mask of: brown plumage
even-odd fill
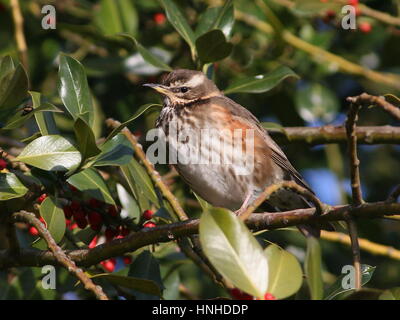
[[[287,180],[291,180],[311,191],[311,189],[292,165],[277,144],[273,141],[254,115],[248,110],[227,97],[202,72],[183,69],[178,69],[168,74],[164,79],[162,84],[146,84],[159,92],[164,96],[164,106],[156,123],[157,127],[163,129],[169,143],[178,156],[177,162],[174,166],[185,182],[199,195],[214,206],[224,207],[233,210],[242,210],[255,199],[267,186]],[[289,210],[311,206],[303,197],[289,190],[281,190],[268,200],[268,204],[278,210]],[[303,229],[303,233],[318,235],[319,231],[308,227]],[[217,140],[204,135],[204,132],[211,132],[217,135]],[[190,161],[197,158],[199,152],[207,161]],[[238,140],[234,140],[233,136],[235,132],[242,133]],[[210,161],[213,157],[220,158],[219,162]],[[222,149],[221,145],[227,148],[226,154]],[[239,149],[235,149],[235,143],[239,143]],[[251,140],[246,139],[246,134],[250,136]],[[173,139],[176,131],[178,138]],[[180,140],[179,135],[185,137]]]

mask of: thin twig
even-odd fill
[[[12,217],[15,222],[23,222],[28,223],[33,226],[38,230],[39,234],[46,242],[50,250],[53,254],[56,260],[62,265],[71,273],[77,277],[82,283],[87,290],[92,291],[99,300],[109,300],[103,291],[101,287],[94,284],[92,280],[88,277],[84,271],[76,266],[75,262],[68,257],[65,253],[57,244],[49,232],[38,218],[32,213],[25,211],[20,211],[13,214]]]
[[[241,221],[246,221],[251,214],[265,201],[267,201],[272,194],[277,192],[281,189],[286,188],[291,190],[301,195],[306,199],[313,203],[316,208],[316,214],[321,215],[326,209],[326,205],[321,202],[315,195],[308,190],[304,188],[292,181],[286,181],[281,183],[276,184],[266,187],[265,189],[252,204],[247,207],[247,208],[240,217]]]
[[[14,23],[15,33],[15,37],[19,54],[20,60],[25,69],[28,70],[28,62],[27,47],[24,33],[23,26],[24,20],[21,11],[20,5],[18,0],[11,0],[10,2],[12,13]]]
[[[386,101],[384,97],[374,96],[366,93],[360,94],[362,95],[347,98],[347,101],[353,104],[355,104],[359,106],[365,106],[374,105],[378,106],[382,108],[391,115],[395,118],[400,121],[400,108],[397,107]]]
[[[392,247],[373,242],[367,239],[359,238],[360,249],[374,255],[379,255],[390,258],[396,260],[400,260],[400,250],[396,249]],[[347,234],[338,232],[331,232],[323,230],[321,232],[321,239],[337,242],[350,246],[351,242],[350,238]]]

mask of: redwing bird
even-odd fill
[[[169,144],[178,155],[177,161],[173,165],[186,183],[201,197],[214,206],[226,208],[241,213],[267,186],[284,181],[294,181],[301,186],[313,192],[298,172],[291,164],[282,150],[271,138],[252,113],[223,94],[212,81],[207,78],[202,72],[183,69],[173,71],[166,76],[161,84],[145,84],[162,94],[164,98],[164,105],[155,126],[162,129]],[[218,163],[199,161],[182,161],[189,159],[179,156],[185,153],[191,155],[200,149],[202,156],[206,159],[215,155],[222,155],[223,149],[216,139],[204,139],[202,132],[220,132],[220,140],[233,145],[233,139],[229,139],[229,133],[235,131],[252,132],[252,143],[248,143],[245,138],[239,139],[240,146],[239,150],[245,150],[248,145],[252,145],[252,152],[232,152],[229,161],[222,161]],[[280,211],[311,207],[310,203],[300,195],[290,190],[282,189],[270,197],[266,203]],[[299,229],[306,235],[319,235],[319,228],[314,226],[303,226]],[[175,136],[185,131],[184,139],[172,139],[172,128],[176,132]],[[248,170],[237,170],[249,163]]]

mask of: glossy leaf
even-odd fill
[[[210,7],[200,16],[198,24],[195,33],[197,38],[198,37],[207,32],[214,29],[220,29],[224,33],[225,37],[229,39],[231,34],[232,29],[234,24],[234,13],[233,0],[228,0],[230,1],[226,1],[224,5],[220,7]]]
[[[58,134],[58,130],[52,113],[50,112],[41,112],[37,113],[35,112],[34,114],[36,122],[40,131],[41,135],[45,136],[46,135]],[[41,106],[41,93],[37,92],[30,91],[29,93],[30,93],[34,110],[39,109]]]
[[[245,292],[254,296],[262,298],[267,291],[268,285],[268,260],[259,243],[243,223],[233,213],[223,209],[213,209],[203,213],[200,219],[199,234],[202,247],[207,257],[213,265],[221,274],[224,278],[233,283],[234,286]]]
[[[208,63],[218,61],[225,58],[230,55],[233,47],[231,43],[227,42],[225,36],[221,30],[216,29],[208,32],[202,35],[197,39],[195,43],[197,52],[200,59],[203,63]]]
[[[120,165],[124,165],[130,162],[134,152],[131,144],[123,134],[118,134],[100,146],[101,153],[93,160],[93,166]]]
[[[276,297],[276,299],[283,299],[292,295],[300,289],[303,281],[302,269],[300,264],[294,255],[271,243],[264,251],[267,257],[269,272],[269,285],[267,291]]]
[[[64,54],[60,54],[59,76],[60,80],[58,90],[59,90],[59,94],[66,108],[74,119],[75,120],[80,117],[90,126],[93,124],[93,108],[91,96],[85,72],[83,67],[80,62]]]
[[[308,122],[312,122],[321,119],[327,122],[332,120],[337,113],[340,107],[340,104],[336,96],[333,91],[326,87],[318,83],[314,83],[296,91],[295,98],[295,105],[298,112],[301,117]]]
[[[106,273],[96,274],[90,278],[100,278],[106,280],[112,284],[115,285],[130,289],[135,290],[141,293],[154,296],[161,297],[161,292],[160,288],[157,283],[151,280],[144,279],[128,276],[124,276]]]
[[[116,186],[118,195],[122,208],[121,213],[121,217],[128,217],[132,219],[137,222],[139,221],[141,215],[141,211],[137,202],[125,189],[122,185],[118,184]]]
[[[41,217],[45,220],[47,228],[55,242],[58,243],[61,241],[65,233],[66,226],[64,213],[61,207],[53,197],[47,197],[40,206],[40,213]],[[44,239],[41,239],[35,243],[33,247],[43,250],[47,249],[47,244]]]
[[[86,193],[92,197],[101,201],[114,205],[115,203],[113,198],[105,182],[99,173],[94,169],[90,168],[82,171],[73,175],[67,179],[67,182],[74,186],[79,190]]]
[[[161,278],[160,267],[158,262],[149,251],[146,250],[139,254],[135,260],[135,262],[130,267],[128,275],[130,277],[145,279],[152,282],[156,284],[159,289],[159,292],[164,289],[164,286]],[[135,289],[134,293],[137,299],[149,300],[160,297],[160,294],[149,293],[145,294],[141,293],[144,291]],[[136,291],[142,291],[140,292],[135,292]]]
[[[305,262],[305,272],[308,285],[310,291],[310,295],[312,300],[321,300],[323,297],[323,290],[322,269],[322,265],[321,250],[320,245],[317,239],[313,237],[307,237],[307,250]]]
[[[138,19],[137,13],[134,6],[134,2],[130,0],[101,0],[99,9],[95,15],[95,20],[96,24],[103,33],[107,35],[111,35],[122,32],[128,32],[133,34],[137,33]]]
[[[324,299],[327,300],[337,299],[338,297],[344,293],[349,293],[355,290],[353,289],[344,289],[343,286],[344,276],[345,278],[346,274],[342,274],[344,275],[339,276],[337,280],[326,290],[325,297]],[[361,282],[362,286],[366,285],[371,279],[374,272],[376,268],[365,264],[364,264],[362,265],[361,266],[361,276],[362,274]]]
[[[81,161],[81,155],[77,149],[73,145],[70,141],[63,137],[58,135],[49,135],[37,138],[25,147],[16,160],[20,161],[44,170],[59,171],[67,171],[78,167]]]
[[[94,134],[92,130],[85,121],[80,118],[77,118],[74,124],[74,130],[76,138],[78,145],[78,149],[82,156],[82,162],[91,157],[98,155],[101,151],[96,144],[96,140]]]
[[[163,105],[150,103],[140,106],[138,109],[131,118],[124,122],[118,127],[116,128],[107,136],[106,141],[110,140],[113,137],[118,134],[121,130],[127,126],[136,119],[144,113],[149,110],[155,108],[161,109]]]
[[[137,192],[142,192],[145,197],[154,204],[158,205],[158,199],[156,194],[154,188],[152,181],[145,169],[133,158],[132,158],[130,162],[126,165],[122,166],[122,169],[126,177],[131,180],[131,182],[138,185]]]
[[[25,187],[14,173],[8,173],[0,172],[0,201],[9,200],[9,199],[18,198],[23,196],[27,193],[28,189]]]
[[[225,94],[237,93],[238,92],[257,93],[261,93],[269,91],[280,83],[285,79],[289,77],[299,78],[297,74],[289,68],[285,66],[281,66],[276,69],[270,73],[242,79],[235,81],[224,90]]]
[[[166,12],[167,17],[169,21],[174,27],[176,30],[189,45],[191,49],[193,57],[195,50],[195,35],[193,31],[189,25],[183,14],[174,2],[173,0],[160,0],[160,2],[164,8]]]
[[[34,107],[33,110],[25,114],[24,115],[24,111],[22,108],[11,117],[6,124],[2,129],[4,130],[8,130],[17,128],[21,126],[28,120],[33,116],[35,115],[35,113],[48,111],[49,112],[63,112],[51,103],[44,103],[37,107]],[[28,93],[33,94],[33,91]]]
[[[7,109],[17,107],[22,101],[22,100],[28,96],[28,78],[26,72],[20,63],[15,70],[8,72],[5,76],[0,79],[0,109],[3,113]],[[11,68],[8,62],[8,66],[3,67],[6,68]]]
[[[14,63],[11,57],[11,56],[8,55],[1,58],[0,59],[0,79],[10,72],[14,70],[15,68]]]
[[[128,39],[133,42],[133,43],[142,57],[146,62],[159,69],[165,71],[172,71],[172,68],[162,61],[159,57],[155,56],[152,52],[148,50],[139,43],[135,38],[128,34],[123,33],[119,35],[121,36]]]

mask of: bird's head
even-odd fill
[[[198,71],[183,69],[178,69],[169,73],[164,79],[161,84],[147,84],[143,85],[154,89],[165,96],[171,104],[187,104],[196,101],[200,99],[204,99],[221,94],[221,93],[216,86],[213,81],[209,80],[202,72]]]

